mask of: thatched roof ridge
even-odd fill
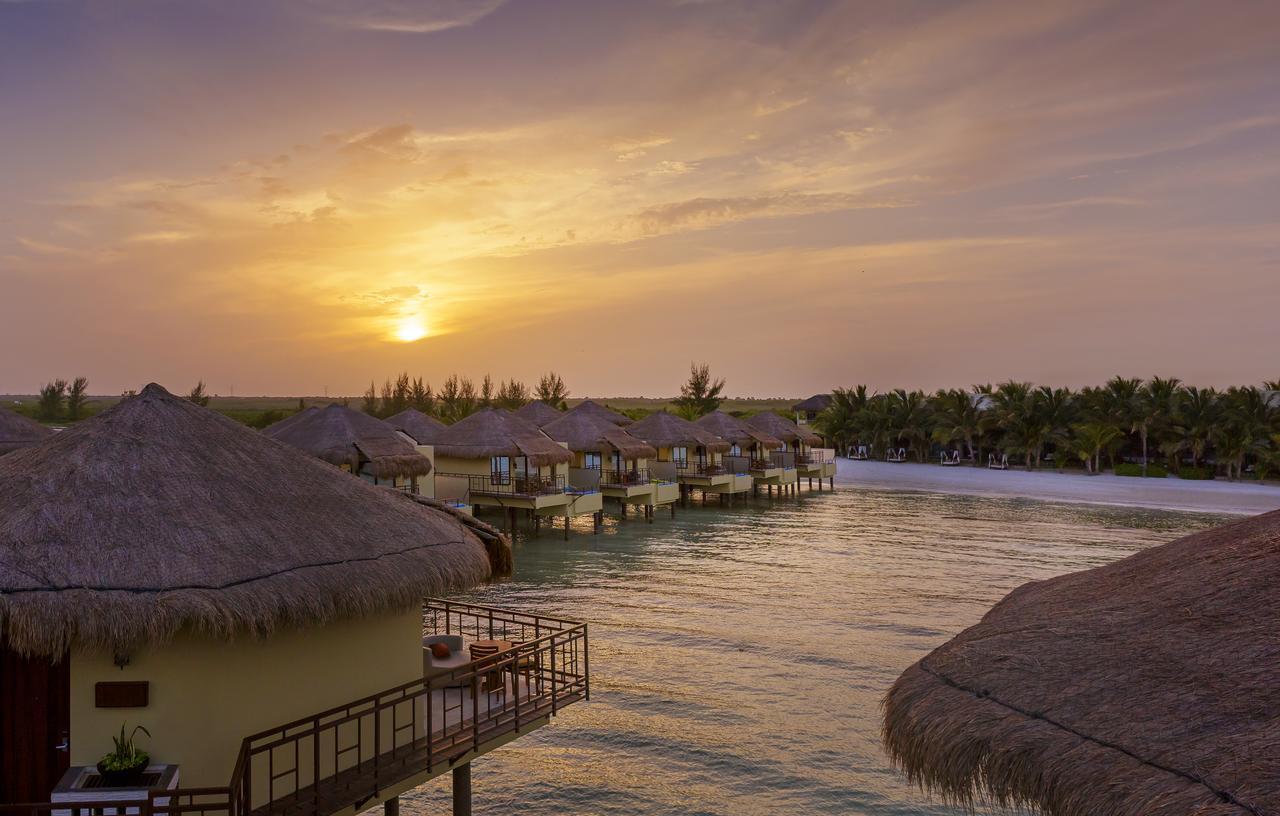
[[[811,411],[820,412],[830,406],[833,400],[832,395],[828,393],[826,394],[816,394],[792,406],[792,411],[803,412]]]
[[[758,428],[754,428],[741,420],[718,409],[697,419],[695,424],[734,444],[747,446],[758,443],[768,450],[775,450],[783,446],[783,441]]]
[[[533,425],[509,412],[499,409],[484,409],[469,416],[448,427],[433,443],[437,456],[472,459],[499,456],[528,457],[530,465],[539,466],[572,462],[572,454]]]
[[[723,452],[729,450],[730,446],[728,442],[705,429],[680,417],[665,411],[654,413],[626,428],[628,433],[647,442],[655,447],[694,447],[701,446],[712,452]]]
[[[413,408],[409,408],[384,420],[391,427],[408,435],[421,445],[432,444],[448,426],[439,420]]]
[[[335,403],[316,411],[305,411],[265,428],[264,434],[299,449],[333,465],[348,465],[353,472],[359,472],[364,464],[378,478],[425,475],[430,472],[430,461],[414,449],[413,445],[397,435],[391,427],[376,418],[340,404]]]
[[[656,450],[646,442],[633,436],[606,419],[588,412],[577,412],[570,411],[541,430],[553,439],[568,445],[569,450],[576,452],[617,450],[625,459],[650,458],[656,457]]]
[[[780,440],[790,443],[800,440],[804,445],[815,446],[822,444],[822,440],[819,436],[799,427],[796,423],[771,411],[765,411],[754,415],[745,420],[748,425],[763,431]]]
[[[1280,650],[1280,510],[1189,536],[1106,566],[1021,586],[994,607],[981,621],[909,668],[885,698],[884,738],[887,751],[911,780],[945,799],[969,805],[982,798],[1062,816],[1275,814],[1280,811],[1280,721],[1276,716]]]
[[[559,419],[563,413],[547,403],[540,400],[534,400],[516,409],[513,413],[522,419],[538,427]]]
[[[27,417],[4,408],[0,408],[0,456],[41,442],[53,435],[54,431]]]
[[[620,427],[624,427],[632,424],[634,420],[623,414],[588,399],[571,408],[567,413],[571,414],[578,413],[584,413],[602,419]]]
[[[121,653],[189,631],[220,638],[267,633],[413,606],[422,596],[475,585],[493,572],[485,547],[467,524],[417,503],[410,496],[348,476],[313,458],[152,384],[137,395],[37,446],[0,458],[0,639],[24,654],[60,655],[72,645]]]

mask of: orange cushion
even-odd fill
[[[430,650],[433,657],[437,659],[444,659],[451,656],[451,651],[448,645],[444,643],[435,643],[430,645]]]

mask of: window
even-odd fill
[[[731,447],[729,452],[731,456],[738,457],[742,455],[740,445],[737,443],[733,443]]]
[[[687,447],[673,447],[671,450],[672,461],[679,467],[687,467],[688,461],[688,454]]]
[[[583,456],[584,460],[584,468],[589,469],[600,470],[602,466],[602,457],[600,452],[585,452]]]
[[[510,457],[506,456],[495,456],[491,458],[491,483],[504,485],[510,483],[511,475],[511,464]]]

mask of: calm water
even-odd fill
[[[567,542],[553,534],[517,543],[517,579],[471,593],[470,600],[539,610],[591,622],[592,701],[569,707],[553,724],[476,762],[473,775],[477,814],[734,814],[866,813],[871,814],[959,813],[928,801],[891,771],[879,746],[879,704],[890,683],[913,661],[977,619],[1007,592],[1024,582],[1101,564],[1218,521],[1210,516],[972,497],[876,492],[841,487],[835,492],[729,509],[691,507],[651,524],[611,521],[600,536],[576,534]],[[448,812],[447,776],[401,800],[414,816]]]

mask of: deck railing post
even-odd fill
[[[550,637],[550,663],[551,685],[551,712],[553,716],[557,713],[557,684],[555,632]]]
[[[589,627],[585,623],[582,628],[583,658],[584,695],[586,700],[590,701],[590,683],[589,660],[589,641],[588,637]]]

